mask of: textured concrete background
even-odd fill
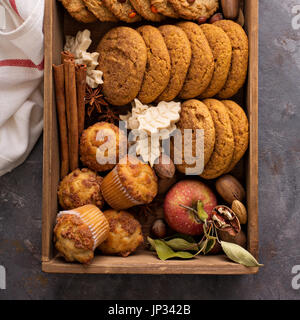
[[[0,179],[0,264],[7,269],[7,290],[0,290],[0,299],[184,299],[300,299],[300,290],[294,290],[291,285],[293,265],[300,265],[300,129],[300,30],[296,31],[292,29],[292,7],[300,3],[300,0],[260,0],[260,72],[259,109],[259,203],[260,229],[260,261],[266,265],[257,276],[177,276],[113,275],[51,275],[42,273],[40,264],[41,236],[42,164],[42,138],[28,159],[23,165]]]

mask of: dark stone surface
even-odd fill
[[[300,185],[300,121],[299,117],[300,95],[300,30],[292,30],[292,7],[300,2],[289,0],[260,0],[260,55],[259,126],[259,202],[260,230],[260,261],[265,264],[257,276],[186,276],[112,275],[54,275],[42,273],[40,261],[41,243],[42,160],[42,142],[41,138],[26,162],[11,173],[0,178],[0,264],[7,269],[7,290],[0,290],[0,299],[164,299],[215,299],[219,298],[232,299],[299,299],[300,290],[294,290],[291,285],[292,275],[291,270],[294,265],[300,265],[300,199],[299,195]]]

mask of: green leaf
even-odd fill
[[[259,264],[257,260],[246,250],[240,246],[236,244],[223,241],[221,241],[221,245],[223,250],[229,259],[233,260],[233,261],[246,266],[249,267],[259,267],[264,265],[260,264]]]
[[[195,255],[196,256],[198,255],[205,250],[207,246],[208,240],[207,238],[203,238],[198,244],[199,250]]]
[[[204,254],[205,254],[209,253],[214,247],[216,243],[216,239],[215,239],[212,237],[208,239],[206,247],[204,251],[203,250]]]
[[[179,233],[176,233],[172,235],[163,239],[163,240],[167,241],[168,240],[179,238],[183,239],[191,243],[196,243],[195,239],[192,236]]]
[[[148,241],[151,245],[156,251],[159,258],[159,259],[164,260],[170,259],[171,258],[175,258],[190,259],[194,257],[194,255],[188,252],[178,251],[180,252],[174,252],[164,241],[160,240],[154,240],[149,237],[147,237]]]
[[[202,201],[198,200],[197,203],[197,211],[198,217],[199,217],[201,221],[205,222],[208,217],[208,215],[204,209]]]
[[[199,250],[198,245],[194,242],[195,243],[191,243],[181,238],[176,238],[169,240],[164,242],[174,250],[185,251],[197,251]]]

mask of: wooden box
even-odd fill
[[[60,64],[60,53],[63,47],[64,33],[77,32],[76,28],[92,28],[92,35],[99,39],[113,24],[106,24],[98,22],[96,26],[79,24],[65,14],[60,4],[55,0],[45,0],[45,19],[44,23],[45,43],[45,68],[44,91],[44,125],[43,200],[42,247],[42,268],[44,272],[59,273],[90,273],[101,274],[105,273],[134,274],[252,274],[258,272],[258,268],[248,268],[230,261],[224,255],[212,256],[201,256],[191,260],[175,260],[161,261],[152,252],[141,250],[135,254],[125,258],[121,257],[96,256],[91,265],[85,266],[75,263],[68,263],[61,259],[55,257],[52,239],[52,233],[58,208],[57,201],[57,188],[59,181],[59,149],[52,69],[52,64]],[[245,28],[249,38],[249,69],[248,78],[244,92],[244,103],[247,109],[250,125],[250,140],[249,149],[246,156],[246,180],[248,219],[247,235],[248,239],[248,250],[257,258],[258,254],[258,0],[244,0]]]

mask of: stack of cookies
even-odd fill
[[[177,126],[182,132],[184,137],[184,129],[193,129],[193,137],[192,142],[193,156],[196,156],[196,149],[195,130],[200,129],[204,129],[204,170],[200,176],[205,179],[214,179],[232,170],[243,156],[248,148],[249,132],[249,126],[247,117],[243,109],[234,101],[228,100],[206,99],[202,101],[193,99],[185,101],[182,105],[181,116]],[[176,166],[178,171],[186,174],[186,168],[193,169],[193,166],[187,165],[183,159],[182,163]],[[178,158],[178,154],[184,154],[184,144],[180,151],[173,146],[173,152]]]
[[[135,29],[127,27],[117,27],[112,29],[103,37],[98,46],[99,58],[98,69],[103,72],[103,92],[107,101],[113,105],[120,106],[125,105],[137,98],[144,104],[162,101],[172,101],[176,99],[189,99],[198,97],[204,99],[215,97],[227,99],[235,95],[245,82],[248,64],[248,39],[246,33],[240,25],[230,20],[221,20],[211,24],[205,24],[199,25],[192,22],[181,22],[175,25],[163,25],[157,28],[149,25],[145,25]]]
[[[183,18],[189,20],[207,19],[213,15],[219,8],[219,0],[60,0],[64,6],[73,17],[80,22],[89,23],[96,21],[97,19],[103,22],[107,21],[112,22],[123,21],[128,23],[132,23],[140,21],[144,19],[149,21],[158,22],[162,21],[168,17],[171,18]]]

